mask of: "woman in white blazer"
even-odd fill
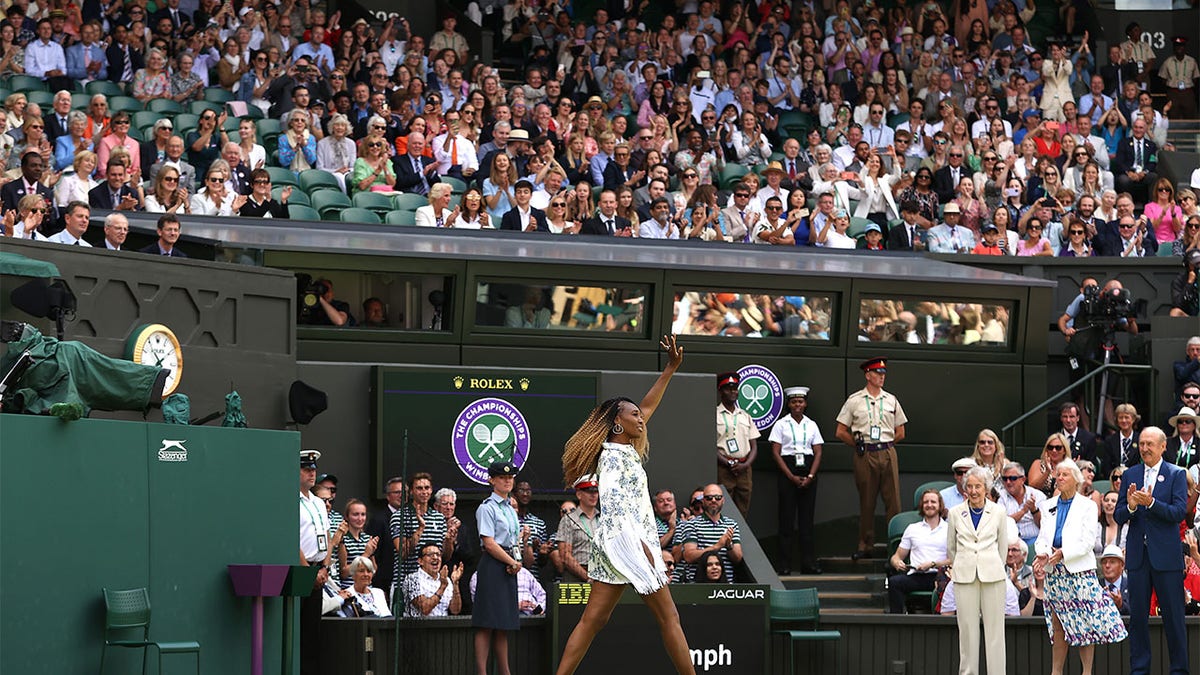
[[[965,479],[967,501],[950,509],[947,521],[947,555],[952,561],[951,578],[954,582],[960,642],[960,675],[978,675],[980,620],[982,616],[988,673],[1006,673],[1004,622],[1005,618],[1008,518],[1005,508],[987,499],[991,479],[987,469],[976,467],[969,470]]]
[[[1045,572],[1045,616],[1052,643],[1052,675],[1060,675],[1063,671],[1069,646],[1078,646],[1083,673],[1091,674],[1095,645],[1112,643],[1125,639],[1127,633],[1118,611],[1110,596],[1102,590],[1097,580],[1094,546],[1099,525],[1097,506],[1093,500],[1078,494],[1078,488],[1083,482],[1083,475],[1074,460],[1066,459],[1055,466],[1055,482],[1060,494],[1043,502],[1039,507],[1041,514],[1040,531],[1035,544],[1035,573]]]

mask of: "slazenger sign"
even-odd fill
[[[487,469],[490,464],[497,461],[511,461],[519,473],[527,460],[531,444],[529,428],[524,416],[515,406],[506,401],[496,398],[481,398],[467,405],[455,420],[452,430],[451,446],[455,462],[467,477],[482,485],[487,485]]]

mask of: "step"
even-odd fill
[[[885,607],[862,607],[844,608],[838,607],[828,608],[822,605],[821,610],[821,615],[861,615],[865,614],[874,615],[881,615],[886,613]]]
[[[865,558],[855,561],[849,555],[818,558],[820,565],[827,574],[839,574],[882,575],[887,572],[887,559],[882,556],[870,558]]]
[[[832,609],[853,610],[871,610],[886,607],[885,599],[883,593],[859,592],[829,592],[818,594],[822,612]]]
[[[820,593],[839,591],[865,591],[874,592],[883,591],[885,577],[881,575],[843,574],[825,574],[821,575],[797,575],[781,576],[780,579],[787,588],[817,588]]]

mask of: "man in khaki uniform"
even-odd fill
[[[1200,78],[1200,69],[1197,64],[1196,59],[1186,53],[1188,39],[1184,36],[1176,36],[1173,40],[1173,55],[1164,60],[1159,70],[1159,74],[1167,88],[1167,96],[1172,105],[1169,115],[1172,119],[1194,119],[1197,115],[1197,78]]]
[[[1135,63],[1137,67],[1137,74],[1136,79],[1141,90],[1147,90],[1149,81],[1149,75],[1153,70],[1156,63],[1156,57],[1153,49],[1149,42],[1141,40],[1143,30],[1137,22],[1131,22],[1126,29],[1127,40],[1120,45],[1121,52],[1125,60]]]
[[[750,414],[738,407],[738,387],[740,379],[736,372],[729,372],[718,375],[719,404],[716,409],[717,453],[718,481],[730,494],[735,504],[743,516],[747,516],[750,506],[752,487],[752,464],[756,456],[757,440],[761,435]]]
[[[895,443],[904,439],[907,418],[897,398],[883,389],[886,376],[886,358],[877,357],[859,364],[866,378],[866,386],[848,397],[837,417],[837,438],[846,444],[855,448],[854,465],[855,482],[860,496],[860,516],[858,549],[851,557],[855,560],[871,556],[874,543],[874,517],[877,498],[882,496],[889,520],[900,511],[898,465]]]

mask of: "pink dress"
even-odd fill
[[[1019,257],[1028,257],[1036,255],[1045,250],[1050,250],[1050,245],[1048,240],[1039,238],[1036,243],[1031,245],[1027,239],[1023,239],[1018,242],[1016,255]]]
[[[1147,204],[1144,210],[1144,215],[1151,224],[1161,218],[1154,230],[1155,240],[1160,243],[1174,241],[1179,238],[1185,219],[1181,208],[1177,205],[1169,205],[1166,209],[1154,201]]]

